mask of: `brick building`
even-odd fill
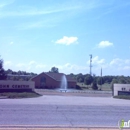
[[[45,72],[42,73],[32,78],[31,80],[35,82],[35,87],[38,88],[60,88],[62,77],[64,75],[66,76],[68,88],[75,88],[76,84],[76,80],[73,79],[73,78],[62,73]]]

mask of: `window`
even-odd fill
[[[46,84],[46,78],[45,77],[41,77],[40,82],[40,87],[44,88]]]
[[[122,91],[125,91],[126,89],[127,88],[122,88]]]

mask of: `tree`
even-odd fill
[[[74,77],[74,74],[72,73],[68,74],[72,77]]]
[[[75,75],[72,73],[70,73],[69,76],[70,76],[75,79],[76,79],[76,75]]]
[[[58,68],[54,67],[52,67],[50,72],[56,73],[60,73],[59,72]]]
[[[92,89],[95,90],[99,89],[98,88],[96,81],[93,81],[92,85]]]
[[[84,82],[84,77],[82,73],[79,73],[76,77],[77,82]]]
[[[94,79],[93,83],[92,84],[92,88],[93,90],[97,90],[98,88],[96,80]]]
[[[84,80],[84,82],[86,85],[90,85],[93,81],[93,77],[89,74],[87,74]]]
[[[123,76],[119,76],[121,77],[118,77],[118,83],[122,84],[126,84],[127,83],[127,79]]]
[[[0,80],[5,80],[7,77],[5,70],[3,68],[3,61],[4,60],[0,59]]]
[[[119,82],[118,81],[118,80],[114,78],[111,83],[111,86],[112,94],[114,97],[114,84]]]
[[[12,74],[13,71],[10,69],[9,69],[5,72],[8,74]]]
[[[119,82],[118,81],[118,80],[114,78],[111,83],[111,89],[113,92],[114,84]]]
[[[104,83],[109,83],[110,84],[111,83],[113,78],[115,77],[113,76],[103,76]]]
[[[96,77],[94,74],[93,77],[92,88],[93,90],[97,90],[98,88],[97,84]]]
[[[103,77],[98,77],[97,80],[97,84],[100,85],[104,84],[104,82]]]
[[[83,82],[83,78],[80,77],[78,81],[78,82],[82,83]]]

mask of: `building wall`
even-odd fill
[[[36,82],[35,83],[35,87],[38,88],[60,88],[61,82],[62,81],[57,81],[49,76],[43,73],[39,75],[33,78],[32,81]],[[76,82],[68,82],[68,87],[71,88],[75,88],[76,84]],[[45,84],[43,82],[43,87],[41,81],[42,77],[46,79]]]
[[[41,74],[38,76],[37,76],[31,80],[35,82],[35,87],[38,88],[42,87],[43,88],[58,88],[60,86],[60,82],[56,81],[47,75],[43,73]],[[41,82],[41,78],[44,77],[46,79],[46,83],[42,86]]]
[[[75,88],[76,86],[76,82],[68,82],[68,88]]]
[[[130,84],[114,84],[114,90],[113,88],[114,94],[114,96],[118,96],[118,91],[129,91],[130,93]]]

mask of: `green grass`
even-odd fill
[[[77,83],[77,85],[79,85],[82,89],[86,90],[89,89],[87,90],[92,90],[91,85],[86,85],[83,83]],[[102,91],[111,91],[111,84],[106,84],[108,83],[102,85]],[[97,86],[100,88],[100,85]]]
[[[111,88],[111,84],[106,83],[102,85],[102,90],[107,91],[112,91]]]
[[[125,99],[130,100],[130,95],[120,95],[118,96],[114,96],[114,98],[123,99]]]
[[[5,93],[0,93],[0,97],[5,96],[3,97],[12,98],[30,98],[37,97],[41,96],[41,95],[34,92],[24,92],[20,93],[14,92],[3,92]]]

